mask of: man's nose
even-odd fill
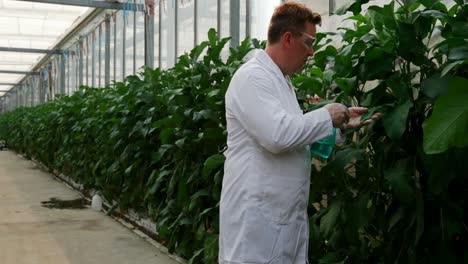
[[[308,55],[309,57],[314,55],[315,52],[313,48],[309,49],[308,50]]]

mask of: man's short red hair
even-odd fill
[[[308,22],[316,25],[321,23],[321,18],[320,14],[312,12],[311,10],[304,5],[293,2],[288,2],[283,4],[276,8],[271,18],[269,27],[268,32],[268,42],[271,44],[277,43],[280,39],[283,34],[288,31],[296,33],[304,30],[306,22]]]

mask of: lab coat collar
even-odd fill
[[[255,56],[261,64],[265,65],[265,68],[271,73],[276,76],[279,80],[284,81],[287,86],[290,90],[294,92],[294,88],[291,83],[289,76],[283,74],[279,67],[278,66],[267,53],[263,50],[259,50],[255,55]]]
[[[281,79],[286,79],[286,77],[282,72],[278,66],[266,52],[265,50],[261,50],[256,53],[256,58],[263,64],[264,64],[269,71],[278,77],[283,78]]]

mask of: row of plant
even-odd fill
[[[209,40],[200,44],[189,53],[180,57],[176,65],[169,70],[145,69],[140,76],[130,76],[123,82],[104,88],[83,87],[68,98],[64,96],[42,105],[30,108],[20,108],[2,115],[0,120],[1,128],[8,145],[18,151],[38,160],[51,169],[68,175],[88,188],[100,190],[108,201],[116,201],[121,210],[132,208],[155,221],[159,238],[170,250],[194,263],[213,263],[217,261],[218,232],[218,212],[224,157],[222,153],[226,144],[226,134],[224,110],[224,95],[233,74],[241,64],[243,58],[250,50],[262,44],[257,41],[245,39],[239,47],[231,49],[227,61],[221,60],[221,53],[228,42],[228,38],[219,40],[215,30],[210,30],[208,34]]]
[[[349,132],[347,144],[337,149],[333,159],[312,172],[311,198],[310,204],[323,202],[323,194],[327,195],[327,208],[318,210],[310,206],[310,262],[316,263],[468,263],[468,215],[466,211],[468,202],[468,5],[462,1],[452,1],[449,8],[440,1],[427,0],[415,1],[392,1],[382,7],[370,6],[365,15],[361,14],[361,5],[367,1],[351,1],[337,13],[353,12],[346,19],[355,21],[354,28],[342,28],[339,34],[344,45],[338,49],[330,45],[322,46],[315,55],[315,64],[294,80],[304,102],[307,94],[317,94],[323,98],[352,105],[361,105],[382,113],[381,120],[364,129]],[[305,108],[315,108],[306,104]]]
[[[381,119],[365,129],[349,131],[347,143],[337,148],[333,157],[312,171],[310,206],[310,263],[466,263],[467,229],[465,208],[467,199],[468,139],[468,51],[467,44],[468,6],[457,0],[450,9],[440,2],[431,0],[392,2],[382,7],[370,6],[365,15],[361,14],[361,5],[369,1],[349,1],[338,13],[353,12],[354,28],[343,28],[339,33],[317,34],[315,63],[294,79],[299,101],[305,110],[310,110],[332,101],[366,106],[383,114]],[[225,63],[219,56],[228,39],[218,40],[214,31],[209,31],[209,40],[180,58],[174,68],[167,70],[145,69],[141,76],[130,76],[124,82],[102,89],[84,88],[72,95],[32,108],[21,108],[0,117],[0,131],[13,149],[39,160],[50,168],[65,173],[88,187],[100,189],[107,199],[117,201],[122,210],[131,207],[152,218],[156,223],[160,238],[171,250],[195,263],[216,263],[219,227],[218,211],[226,137],[224,95],[232,75],[242,63],[242,59],[258,42],[246,40],[237,48],[231,49],[229,58]],[[342,38],[343,44],[339,49],[329,44],[331,35]],[[323,103],[309,104],[308,97],[314,94],[326,99]],[[313,203],[325,205],[321,208],[313,207]]]

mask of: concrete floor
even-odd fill
[[[109,263],[116,264],[120,263],[137,264],[176,264],[177,262],[122,225],[103,213],[94,211],[90,209],[50,209],[41,206],[41,201],[48,201],[52,196],[67,200],[80,197],[78,193],[57,181],[49,174],[42,171],[31,162],[10,151],[0,151],[0,264],[105,264]]]

